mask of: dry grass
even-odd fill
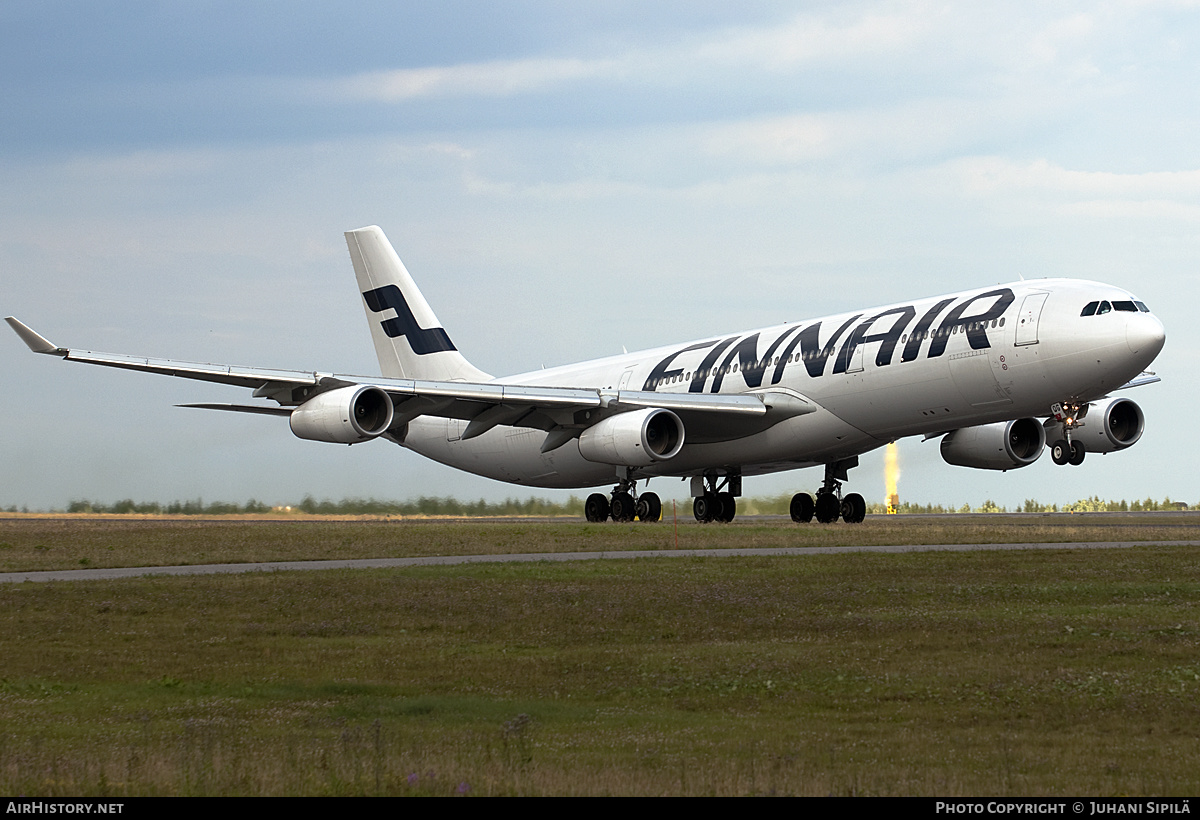
[[[1200,790],[1199,547],[1143,547],[1126,550],[824,556],[472,566],[0,586],[0,790],[31,795],[132,794],[1187,794]],[[532,539],[587,539],[571,530],[620,539],[638,528],[548,527],[538,536],[514,525],[399,527],[420,541],[505,551]],[[774,539],[803,527],[694,527],[688,533],[716,545],[720,536]],[[260,534],[277,547],[286,539],[269,529],[206,527],[210,550],[229,535],[251,552]],[[339,527],[351,538],[372,528],[343,523],[321,538],[336,544]],[[868,526],[818,529],[869,533]]]
[[[16,517],[0,519],[0,572],[184,564],[483,554],[674,549],[676,531],[669,520],[656,524],[594,525],[572,520],[525,521],[326,519],[317,517],[283,520],[233,517],[214,519],[109,516],[108,517]],[[678,547],[696,549],[747,547],[846,546],[856,545],[1200,540],[1200,515],[1155,513],[1140,515],[1017,515],[871,516],[862,525],[796,525],[786,519],[744,520],[731,525],[701,525],[682,519],[678,531]]]

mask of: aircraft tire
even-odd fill
[[[613,494],[610,506],[611,508],[611,515],[614,521],[624,523],[633,521],[636,513],[634,499],[629,493],[623,492]]]
[[[836,496],[832,492],[819,494],[815,503],[815,517],[818,522],[824,524],[833,523],[838,520],[840,513],[840,504]]]
[[[1086,449],[1083,443],[1078,440],[1072,443],[1072,452],[1069,459],[1070,465],[1078,466],[1082,464],[1086,455]]]
[[[590,495],[585,502],[585,517],[587,521],[594,523],[600,523],[606,521],[609,516],[609,506],[608,499],[602,494],[596,493]]]
[[[815,507],[812,496],[807,493],[797,493],[792,498],[790,506],[790,514],[793,521],[797,523],[808,523],[812,521],[814,515]]]
[[[639,495],[636,505],[637,517],[641,522],[658,522],[661,518],[661,502],[657,494],[650,492],[646,492]]]
[[[717,494],[717,499],[720,504],[720,511],[716,518],[716,520],[726,523],[732,522],[736,514],[736,499],[730,492],[722,492]]]
[[[718,511],[716,497],[712,495],[707,494],[702,496],[695,498],[693,504],[693,513],[696,520],[702,523],[708,523],[714,520]]]
[[[1066,440],[1061,439],[1054,442],[1051,448],[1051,456],[1054,463],[1061,466],[1067,464],[1072,456],[1072,449]]]
[[[865,501],[861,495],[856,493],[851,493],[843,498],[840,512],[844,521],[849,524],[855,524],[860,523],[865,519],[866,509]]]

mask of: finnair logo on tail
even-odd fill
[[[401,336],[406,337],[412,350],[418,355],[444,351],[452,351],[457,350],[442,327],[424,329],[419,326],[402,293],[396,285],[387,285],[362,294],[370,310],[378,314],[390,308],[396,312],[396,318],[382,320],[381,325],[387,336],[393,338]]]

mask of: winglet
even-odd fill
[[[68,349],[58,347],[15,318],[10,316],[4,319],[33,352],[63,356],[68,355]]]

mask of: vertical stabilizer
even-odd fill
[[[373,226],[346,232],[345,235],[382,373],[385,377],[451,381],[489,381],[492,377],[475,368],[459,353],[380,228]]]

